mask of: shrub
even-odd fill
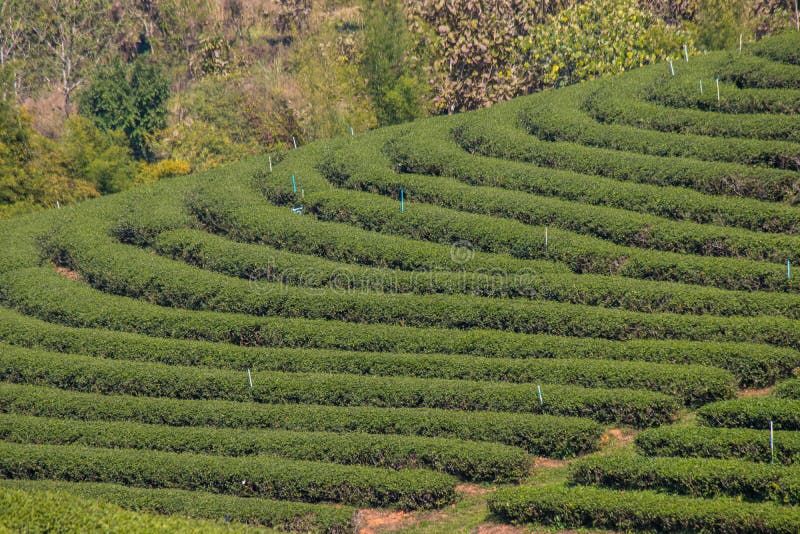
[[[794,533],[800,526],[800,515],[795,507],[777,506],[772,504],[750,503],[731,498],[699,499],[646,491],[620,491],[594,487],[551,485],[547,486],[524,486],[502,489],[489,497],[489,510],[509,522],[534,522],[570,528],[584,527],[667,532],[723,532],[732,534],[771,533]]]
[[[2,479],[0,483],[1,488],[31,492],[51,491],[83,498],[102,500],[128,510],[203,519],[219,520],[226,517],[235,522],[247,524],[250,529],[254,526],[263,526],[287,531],[332,534],[353,533],[356,509],[347,506],[245,498],[195,491],[172,489],[148,489],[112,484],[85,482],[77,483],[49,480]],[[58,523],[63,524],[63,515]]]
[[[110,482],[147,488],[172,488],[207,491],[237,496],[262,497],[311,502],[330,501],[369,506],[394,506],[404,509],[436,508],[454,501],[456,479],[448,475],[422,470],[391,471],[385,469],[283,459],[269,456],[243,458],[147,451],[103,449],[68,445],[25,445],[2,442],[0,446],[0,472],[4,478],[48,478],[76,482]]]
[[[96,421],[128,421],[175,426],[214,426],[222,428],[265,428],[305,431],[355,432],[455,438],[468,440],[497,442],[521,447],[536,455],[559,457],[569,457],[596,449],[602,430],[601,426],[588,419],[493,412],[467,412],[417,408],[395,409],[367,407],[344,407],[294,404],[290,405],[272,405],[210,400],[194,401],[74,392],[42,387],[0,383],[0,410],[11,413]]]

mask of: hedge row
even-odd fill
[[[160,253],[201,268],[249,280],[256,285],[261,281],[295,285],[312,288],[328,287],[343,291],[375,291],[389,293],[444,294],[463,294],[501,298],[526,298],[610,307],[617,307],[633,311],[683,313],[717,315],[776,315],[800,319],[800,299],[793,293],[734,292],[707,287],[690,286],[599,275],[558,273],[516,274],[506,276],[472,272],[454,273],[429,271],[422,274],[342,264],[312,257],[296,255],[257,245],[238,243],[207,233],[187,229],[168,232],[158,237],[155,246]]]
[[[776,396],[788,399],[800,400],[800,380],[796,379],[790,379],[792,380],[787,380],[780,383],[775,387],[774,393]]]
[[[754,89],[748,88],[740,89],[731,84],[720,81],[720,100],[717,99],[712,75],[704,78],[705,89],[703,94],[699,93],[699,78],[691,79],[677,76],[671,80],[666,77],[656,79],[648,88],[648,100],[674,108],[687,108],[735,114],[749,113],[800,114],[800,91],[789,89]]]
[[[787,31],[783,33],[763,40],[751,46],[751,50],[755,55],[767,58],[771,60],[794,65],[800,65],[800,40],[796,31]]]
[[[284,531],[329,534],[345,534],[355,532],[355,509],[348,506],[244,498],[203,492],[172,489],[145,489],[114,484],[83,482],[78,483],[44,480],[0,479],[0,488],[30,492],[45,491],[111,503],[125,509],[134,511],[221,521],[226,518],[237,523],[243,523],[250,527],[269,527]],[[64,525],[62,515],[57,523]]]
[[[221,429],[205,427],[173,427],[126,422],[91,422],[17,415],[0,415],[0,439],[10,442],[63,445],[75,444],[96,447],[143,449],[236,456],[267,454],[293,459],[373,466],[394,469],[425,468],[452,474],[468,480],[515,480],[527,475],[532,459],[520,448],[497,444],[438,438],[381,435],[358,433],[303,432],[280,430]]]
[[[704,425],[715,427],[740,427],[758,429],[768,429],[771,420],[775,429],[790,430],[800,430],[800,401],[771,397],[755,397],[749,398],[717,402],[700,408],[697,413]]]
[[[586,98],[584,104],[588,112],[594,119],[607,124],[619,124],[642,128],[649,128],[664,132],[710,136],[735,137],[745,137],[754,139],[800,141],[800,117],[774,114],[732,114],[715,111],[702,111],[695,109],[678,109],[655,104],[639,98],[643,96],[634,91],[626,90],[627,84],[615,83],[599,89]]]
[[[681,159],[668,159],[657,156],[629,153],[603,148],[590,147],[568,142],[551,142],[540,140],[513,126],[513,118],[493,113],[489,115],[476,115],[453,131],[457,140],[464,149],[484,155],[534,163],[539,165],[608,177],[623,181],[629,181],[664,186],[680,186],[711,194],[740,196],[773,201],[792,200],[798,192],[798,173],[786,170],[757,168],[731,163]]]
[[[343,373],[361,375],[400,376],[523,383],[551,383],[575,385],[586,387],[611,387],[653,390],[697,403],[732,395],[732,376],[727,372],[696,365],[678,365],[608,360],[491,358],[441,354],[423,355],[406,353],[329,351],[316,349],[263,349],[239,347],[223,344],[169,340],[102,330],[77,329],[38,321],[0,308],[0,340],[11,344],[60,352],[70,352],[115,359],[165,363],[173,365],[206,366],[238,370],[250,368],[254,371],[311,372]]]
[[[483,297],[344,293],[332,290],[310,291],[267,283],[252,285],[242,280],[204,271],[169,260],[153,256],[132,246],[96,243],[93,247],[58,247],[58,262],[79,271],[96,288],[165,305],[218,312],[378,323],[455,328],[487,328],[528,333],[544,333],[625,340],[637,337],[733,341],[756,341],[781,346],[795,346],[799,335],[797,321],[778,317],[708,317],[645,313],[552,302],[533,302],[517,299],[492,299]],[[41,268],[6,275],[0,298],[27,309],[31,306],[51,316],[94,317],[88,326],[97,326],[99,317],[107,317],[117,324],[124,324],[135,316],[157,315],[172,323],[184,321],[189,316],[179,310],[159,308],[130,298],[111,296],[54,275],[49,276],[53,288],[60,287],[74,298],[69,302],[61,302],[54,293],[43,293],[40,288],[29,288],[20,281],[42,272]],[[218,317],[226,327],[258,329],[269,319],[233,315]],[[120,315],[111,319],[107,310],[83,310],[78,305],[78,301],[96,308],[102,304],[114,307]]]
[[[646,457],[629,454],[614,454],[580,459],[570,465],[570,478],[573,483],[587,485],[599,485],[618,489],[635,490],[651,489],[697,497],[713,497],[724,495],[739,497],[752,501],[773,501],[786,504],[798,504],[800,500],[800,473],[793,467],[736,460],[731,460],[664,457]]]
[[[586,527],[628,531],[633,530],[682,533],[687,532],[713,532],[723,534],[783,533],[792,534],[800,530],[800,510],[794,507],[779,506],[771,503],[750,503],[730,498],[701,499],[644,491],[621,491],[593,487],[550,485],[546,486],[524,486],[501,489],[489,497],[489,510],[507,521],[524,523],[531,522],[570,528]]]
[[[565,272],[567,267],[550,262],[521,260],[504,255],[477,252],[471,253],[458,243],[446,245],[426,242],[357,229],[347,225],[318,221],[310,217],[296,215],[287,207],[272,206],[253,197],[258,194],[243,185],[234,182],[214,187],[208,186],[190,202],[188,208],[206,228],[239,241],[263,244],[291,252],[320,256],[335,261],[411,271],[441,270],[460,271],[464,270],[508,273],[553,272]]]
[[[759,462],[769,462],[773,461],[768,430],[716,428],[677,426],[665,426],[646,430],[636,436],[635,442],[641,452],[650,456],[674,456],[727,459],[738,459]],[[800,460],[800,433],[780,431],[774,434],[774,461],[783,464],[793,464]]]
[[[638,426],[653,426],[673,419],[679,405],[672,397],[648,391],[623,389],[598,389],[542,384],[543,402],[537,397],[537,389],[527,384],[518,384],[396,377],[381,377],[327,374],[263,372],[252,374],[252,388],[245,371],[226,371],[140,362],[123,362],[76,355],[65,356],[58,354],[0,345],[0,378],[9,382],[52,386],[76,391],[190,399],[213,399],[270,403],[307,403],[340,406],[415,407],[462,410],[480,410],[590,417],[602,422],[616,422]]]
[[[415,408],[394,409],[367,407],[342,407],[311,405],[269,405],[210,400],[196,401],[71,392],[51,388],[0,383],[0,411],[36,416],[55,417],[93,421],[128,421],[175,426],[214,426],[224,428],[266,428],[302,431],[355,432],[374,434],[441,437],[502,443],[521,447],[538,456],[569,457],[595,450],[603,429],[599,425],[587,419],[538,415],[491,412],[470,412]]]
[[[40,268],[22,271],[6,276],[0,290],[0,299],[24,313],[44,320],[72,326],[98,328],[146,334],[150,336],[192,340],[221,341],[242,345],[343,349],[359,351],[467,354],[481,356],[524,358],[571,357],[649,361],[665,363],[702,364],[725,368],[734,373],[743,385],[771,383],[788,374],[797,366],[800,354],[790,349],[745,343],[701,343],[685,341],[645,340],[622,343],[596,338],[567,338],[552,320],[542,330],[556,335],[529,335],[491,330],[454,330],[299,319],[265,318],[210,312],[196,312],[158,307],[132,299],[104,294],[56,275],[51,269]],[[755,333],[740,321],[731,323],[729,318],[726,331],[734,332],[743,339],[753,339]],[[585,316],[575,316],[573,311],[561,320],[572,330],[588,327]],[[645,326],[630,322],[633,316],[623,314],[617,321],[640,333]],[[612,315],[605,314],[596,322],[597,334],[602,335]],[[685,323],[687,332],[700,332],[700,325],[689,320]],[[663,325],[651,334],[662,337],[674,337],[674,333],[662,329]],[[638,314],[653,321],[666,321],[667,315]]]
[[[444,242],[465,239],[478,249],[489,252],[507,253],[520,258],[545,258],[566,263],[574,272],[616,275],[637,278],[707,285],[736,290],[768,290],[785,291],[788,287],[785,265],[743,259],[708,257],[642,249],[612,244],[604,240],[556,228],[549,229],[548,247],[544,247],[544,228],[486,215],[479,215],[407,201],[409,207],[402,214],[393,200],[367,193],[347,191],[328,191],[306,196],[305,208],[320,219],[344,222],[372,231],[411,236],[417,239]]]
[[[8,532],[157,532],[214,533],[247,532],[251,530],[241,525],[226,525],[209,521],[197,520],[128,511],[120,506],[103,501],[85,500],[64,491],[24,491],[10,487],[0,487],[0,528]]]
[[[556,274],[567,270],[565,266],[557,269],[540,269],[505,274],[499,269],[492,271],[407,271],[342,263],[313,256],[284,251],[266,246],[233,241],[217,235],[190,229],[163,232],[155,240],[152,247],[160,254],[202,268],[245,279],[255,283],[262,281],[316,288],[327,287],[343,291],[375,291],[387,293],[448,294],[464,294],[505,298],[524,297],[536,298],[540,293],[556,293],[555,289],[541,288],[543,281]],[[454,254],[464,254],[466,259],[475,252],[466,248],[454,249]],[[563,278],[571,285],[582,278],[568,274]],[[563,280],[554,276],[552,280]]]
[[[472,186],[452,179],[436,178],[427,175],[397,174],[387,167],[371,162],[375,157],[368,157],[369,150],[360,145],[360,153],[352,149],[332,153],[324,162],[326,174],[331,181],[347,188],[397,197],[401,188],[410,199],[466,212],[505,217],[530,225],[547,225],[597,237],[617,244],[634,247],[712,256],[730,256],[783,263],[800,249],[800,238],[781,234],[767,234],[740,229],[673,221],[653,216],[619,209],[594,206],[492,187]]]
[[[623,157],[628,157],[627,152],[670,158],[693,158],[710,162],[728,162],[746,165],[757,165],[797,171],[800,152],[800,146],[783,140],[735,139],[660,132],[622,125],[597,123],[581,109],[588,86],[578,85],[549,93],[545,101],[523,108],[519,116],[520,123],[532,134],[546,141],[566,141],[582,145],[624,151]],[[663,162],[663,167],[679,167],[692,163],[675,159]],[[764,171],[768,178],[776,179],[781,176]]]
[[[168,452],[105,449],[71,445],[35,445],[0,442],[0,475],[6,478],[55,479],[76,482],[108,482],[139,487],[198,490],[244,497],[263,497],[310,502],[330,501],[363,506],[394,506],[405,509],[437,508],[454,501],[457,478],[427,470],[408,470],[394,471],[386,469],[284,459],[279,457],[263,456],[243,458]]]
[[[800,232],[800,213],[790,206],[740,197],[719,197],[681,188],[620,181],[599,176],[593,176],[467,153],[459,147],[451,137],[446,123],[423,122],[395,137],[386,145],[386,150],[403,171],[452,177],[468,184],[499,187],[547,196],[551,196],[593,205],[606,206],[680,220],[688,220],[703,224],[730,225],[758,231],[796,233]]]
[[[735,84],[739,87],[755,88],[800,89],[800,66],[770,61],[764,58],[756,56],[730,54],[727,60],[720,63],[718,70],[718,77]]]

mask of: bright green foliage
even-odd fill
[[[87,500],[74,496],[69,489],[25,487],[25,491],[12,487],[0,487],[0,526],[12,532],[18,531],[33,532],[127,532],[140,531],[169,533],[179,531],[188,533],[251,532],[243,526],[225,525],[211,521],[191,520],[178,517],[166,517],[149,513],[137,513],[125,510],[119,505],[93,499]]]
[[[683,45],[687,44],[693,52],[693,44],[689,35],[667,25],[643,9],[633,0],[602,0],[590,3],[579,3],[560,12],[548,16],[546,22],[535,27],[531,34],[520,39],[520,45],[526,53],[526,66],[541,70],[540,83],[546,87],[557,87],[610,74],[616,74],[670,57],[677,57]]]
[[[67,494],[88,499],[101,500],[132,511],[153,513],[219,521],[227,516],[232,521],[248,524],[248,533],[255,527],[271,527],[282,531],[345,534],[353,531],[356,509],[347,506],[270,500],[266,499],[244,498],[203,492],[172,489],[147,489],[111,484],[84,482],[77,483],[47,480],[2,479],[0,487],[9,490],[22,490],[27,492],[56,491],[62,499]],[[212,527],[212,523],[204,523],[203,532]],[[226,525],[225,532],[230,532],[234,525]]]

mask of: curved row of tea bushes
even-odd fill
[[[360,153],[346,150],[333,153],[323,162],[330,180],[346,188],[398,197],[401,188],[409,199],[465,212],[504,217],[530,225],[547,225],[610,241],[619,245],[709,256],[729,256],[783,263],[800,251],[800,238],[779,234],[767,234],[740,229],[674,221],[619,209],[594,206],[492,187],[467,185],[452,179],[431,177],[427,175],[399,174],[384,166],[364,162],[374,160],[362,143]]]
[[[781,346],[794,346],[799,336],[797,321],[776,317],[724,317],[645,313],[562,303],[464,296],[355,294],[322,289],[314,292],[265,282],[254,286],[242,280],[208,272],[156,256],[126,245],[105,245],[98,243],[93,250],[72,248],[58,257],[62,264],[77,270],[96,290],[75,282],[64,285],[57,275],[49,277],[53,287],[61,286],[76,299],[97,305],[102,301],[112,303],[121,315],[113,321],[122,323],[136,311],[147,316],[146,310],[177,322],[187,316],[179,310],[158,308],[137,299],[194,310],[246,314],[251,316],[225,315],[220,325],[248,324],[251,328],[270,320],[251,315],[288,317],[455,328],[487,328],[527,333],[544,333],[582,337],[598,337],[611,339],[654,338],[663,337],[703,341],[756,341]],[[60,308],[76,308],[77,301],[57,303],[54,294],[32,293],[33,288],[23,288],[21,280],[47,269],[37,268],[4,276],[5,287],[0,290],[0,298],[19,307],[33,305],[45,312],[54,313]],[[101,292],[97,289],[127,296],[119,297]],[[87,310],[76,310],[80,316],[92,313]],[[106,309],[94,313],[108,316]]]
[[[722,80],[730,81],[739,87],[773,89],[800,89],[800,65],[796,65],[774,62],[759,56],[729,54],[726,60],[722,61],[718,67],[718,77]]]
[[[715,91],[713,76],[704,78],[704,83],[710,90],[699,93],[699,78],[676,77],[670,80],[667,76],[656,80],[647,88],[647,100],[652,102],[679,109],[685,108],[734,114],[751,113],[793,114],[800,113],[800,90],[788,89],[737,88],[735,85],[720,81],[720,98],[718,102]]]
[[[786,504],[797,504],[800,500],[800,472],[792,467],[738,460],[731,460],[664,457],[647,457],[629,454],[615,454],[581,458],[570,465],[570,478],[573,483],[584,485],[598,485],[617,489],[634,490],[646,490],[651,489],[697,497],[714,497],[722,495],[741,497],[745,500],[770,501]]]
[[[129,298],[109,295],[63,278],[46,268],[35,268],[4,276],[6,291],[0,291],[0,300],[24,313],[46,321],[72,326],[98,328],[188,340],[221,341],[243,345],[342,349],[346,350],[462,354],[524,358],[561,356],[681,363],[707,364],[731,370],[744,383],[769,383],[787,374],[797,365],[797,351],[747,343],[694,343],[687,341],[646,340],[624,343],[594,338],[577,339],[554,335],[535,336],[490,330],[451,330],[301,319],[267,318],[212,312],[198,312],[159,307]],[[730,330],[750,341],[752,334],[741,322],[728,325]],[[685,327],[694,332],[699,326],[688,321]],[[576,318],[575,329],[584,320]],[[552,325],[546,328],[558,335]],[[598,320],[598,328],[604,321]]]
[[[792,380],[787,380],[780,383],[776,386],[773,393],[778,397],[796,400],[800,400],[800,380],[796,379],[790,379]]]
[[[708,194],[740,196],[772,201],[792,201],[797,194],[800,175],[793,171],[752,167],[733,163],[671,158],[625,152],[604,148],[590,147],[568,142],[554,142],[539,140],[513,125],[515,115],[494,113],[465,119],[454,131],[455,138],[465,150],[489,156],[526,162],[583,173],[599,175],[620,180],[663,186],[687,187]]]
[[[375,291],[384,293],[461,294],[499,298],[527,298],[626,309],[632,311],[723,315],[778,315],[791,318],[800,318],[800,298],[791,293],[733,292],[714,288],[590,274],[522,273],[507,276],[475,272],[450,273],[433,271],[414,273],[344,264],[314,257],[285,252],[263,246],[230,241],[222,237],[195,230],[188,229],[165,232],[157,238],[153,248],[161,254],[197,267],[248,280],[257,285],[261,281],[315,288],[324,287],[345,291]]]
[[[407,201],[408,209],[401,213],[394,200],[364,192],[334,190],[306,195],[305,208],[319,219],[351,224],[367,230],[412,237],[416,239],[443,242],[466,239],[479,250],[511,254],[516,257],[536,259],[545,258],[566,263],[574,272],[613,275],[664,281],[674,281],[737,290],[787,290],[786,265],[733,258],[696,256],[615,245],[600,239],[557,228],[550,228],[547,248],[544,242],[544,227],[531,226],[515,221]]]
[[[0,488],[30,492],[48,491],[57,492],[61,496],[68,494],[78,497],[108,502],[128,510],[201,519],[221,520],[227,517],[231,521],[246,524],[251,530],[255,527],[267,527],[284,531],[327,534],[346,534],[355,532],[355,509],[348,506],[236,497],[205,492],[170,489],[148,489],[104,483],[82,482],[78,483],[48,480],[0,479]],[[58,522],[63,525],[63,514]]]
[[[625,125],[598,123],[580,107],[587,96],[587,86],[579,85],[548,94],[545,101],[523,108],[518,118],[526,130],[540,139],[548,141],[565,141],[582,145],[623,151],[623,157],[630,153],[672,158],[693,158],[709,162],[728,162],[746,165],[757,165],[797,171],[800,152],[800,145],[782,140],[764,140],[744,138],[723,138],[684,133],[680,134],[641,129]],[[668,167],[691,163],[676,159],[663,162]]]
[[[152,247],[160,254],[201,268],[248,280],[256,284],[262,281],[312,288],[332,288],[340,291],[433,294],[461,294],[505,298],[525,297],[536,298],[541,294],[558,294],[558,288],[544,286],[544,274],[549,272],[548,268],[504,274],[501,270],[491,271],[406,271],[398,269],[387,269],[339,262],[255,244],[233,241],[221,236],[191,229],[162,232],[154,241]],[[455,247],[452,254],[463,254],[466,268],[473,251],[466,247],[461,248]],[[564,283],[570,284],[582,280],[577,275],[566,275]],[[554,274],[565,269],[552,269]]]
[[[751,52],[758,56],[764,57],[773,61],[795,65],[800,65],[800,40],[796,31],[786,31],[785,32],[760,41],[751,47]]]
[[[299,431],[355,432],[373,434],[390,434],[450,438],[501,443],[521,447],[536,455],[562,458],[575,456],[596,449],[603,429],[599,424],[583,418],[492,412],[471,412],[417,408],[346,407],[296,404],[288,405],[272,405],[212,400],[197,401],[82,393],[37,386],[0,383],[0,411],[42,417],[56,417],[94,421],[124,421],[175,426],[214,426],[222,428],[266,428]]]
[[[71,494],[67,491],[40,490],[32,488],[25,491],[12,487],[0,486],[0,528],[8,532],[51,532],[55,530],[66,532],[149,532],[222,533],[250,532],[251,530],[242,525],[224,525],[216,522],[178,517],[167,517],[151,513],[129,511],[118,505],[95,499],[87,500]],[[254,532],[264,532],[261,528]]]
[[[31,319],[0,308],[0,340],[15,345],[58,352],[69,352],[114,359],[164,363],[172,365],[200,366],[239,370],[249,368],[255,371],[308,372],[342,373],[360,375],[396,376],[524,383],[549,383],[596,387],[644,389],[662,392],[696,404],[733,394],[733,377],[727,372],[703,366],[665,364],[611,360],[563,359],[534,359],[435,354],[426,355],[384,352],[351,352],[310,349],[269,348],[265,349],[240,347],[224,344],[170,340],[100,330],[71,328]]]
[[[774,459],[770,447],[770,435],[768,429],[761,430],[733,428],[690,427],[674,425],[645,430],[635,437],[636,447],[644,454],[650,456],[672,456],[706,458],[737,459],[758,462],[777,462],[783,464],[795,464],[800,458],[800,433],[789,431],[774,432]]]
[[[445,409],[535,413],[554,415],[590,417],[601,422],[618,422],[635,426],[653,426],[673,419],[680,405],[672,397],[648,391],[624,389],[597,389],[545,384],[540,384],[544,397],[540,401],[532,385],[488,382],[331,374],[263,372],[251,373],[253,386],[249,386],[247,372],[220,370],[139,362],[124,362],[77,355],[67,355],[0,345],[0,378],[9,382],[50,386],[77,391],[186,399],[210,399],[272,403],[306,403],[337,406],[418,407]]]
[[[222,429],[207,427],[174,427],[127,422],[92,422],[5,414],[0,416],[0,440],[18,443],[64,445],[79,445],[108,448],[125,448],[173,452],[186,452],[233,456],[268,454],[286,458],[399,469],[430,469],[455,475],[468,480],[516,480],[526,475],[531,465],[531,458],[521,449],[499,444],[438,438],[352,433],[304,432],[273,430]]]
[[[601,528],[614,530],[638,530],[675,533],[694,532],[712,532],[730,534],[792,534],[800,530],[800,511],[795,507],[780,506],[770,503],[751,503],[732,498],[718,497],[711,499],[700,499],[647,491],[624,491],[588,486],[549,485],[545,486],[522,486],[501,489],[489,497],[489,510],[507,521],[524,523],[533,522],[564,528]]]
[[[608,84],[608,86],[598,89],[586,98],[584,105],[587,111],[594,119],[607,124],[619,124],[665,132],[710,136],[735,137],[745,137],[754,139],[800,141],[800,117],[778,114],[733,114],[714,111],[702,111],[690,108],[678,109],[652,103],[640,98],[644,96],[622,84]]]
[[[98,448],[73,445],[41,445],[19,444],[0,441],[0,476],[7,478],[55,479],[76,482],[107,482],[140,487],[198,490],[244,497],[262,497],[310,502],[330,501],[363,506],[394,506],[404,509],[422,509],[439,507],[454,501],[457,478],[427,470],[406,470],[396,471],[378,468],[292,460],[271,456],[240,458],[197,454]]]
[[[264,244],[281,250],[324,257],[334,261],[410,271],[444,270],[449,271],[478,271],[508,273],[563,272],[569,270],[564,266],[552,262],[521,260],[507,255],[470,252],[464,259],[461,242],[446,245],[419,241],[402,237],[361,230],[348,225],[318,221],[313,218],[292,213],[288,206],[283,207],[273,206],[254,198],[255,191],[241,184],[232,183],[206,188],[195,198],[190,201],[188,208],[207,229],[238,241]]]
[[[800,430],[800,401],[773,397],[755,397],[716,402],[700,408],[697,413],[703,424],[714,427],[737,427],[759,429],[768,429],[771,420],[775,429],[792,430]]]
[[[800,212],[790,206],[740,197],[720,197],[686,189],[620,181],[599,176],[593,176],[468,153],[460,148],[451,137],[447,123],[422,123],[414,129],[392,138],[385,147],[387,154],[406,172],[450,177],[471,185],[498,187],[589,204],[649,214],[670,219],[692,221],[696,223],[735,226],[756,231],[777,232],[796,234],[800,231]]]

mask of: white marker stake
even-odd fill
[[[249,383],[251,389],[253,388],[253,384],[250,368],[248,368],[247,371]]]
[[[771,463],[774,463],[774,439],[773,426],[773,422],[771,419],[769,424],[770,428],[770,443],[771,459]]]
[[[297,148],[297,144],[296,141],[295,136],[292,136],[292,139],[295,150]]]
[[[669,62],[670,70],[672,76],[676,76],[675,75],[674,69],[673,62],[670,58]]]
[[[743,52],[742,51],[743,40],[743,36],[740,32],[739,39],[739,53]]]
[[[540,401],[540,406],[544,405],[543,404],[543,398],[541,389],[540,385],[537,385],[538,396]]]
[[[59,210],[61,208],[60,203],[57,199],[56,201],[56,205]]]
[[[546,225],[545,228],[544,237],[545,253],[547,253],[548,243],[548,228]]]
[[[687,62],[689,61],[688,51],[688,47],[685,43],[683,47],[684,49],[684,54],[686,63]]]
[[[350,130],[351,136],[354,136],[354,130],[352,126],[351,125]]]
[[[699,83],[700,89],[700,93],[702,96],[703,92],[703,87],[702,78]]]
[[[716,88],[718,104],[720,101],[720,91],[719,82],[719,78],[716,78]]]
[[[270,174],[272,171],[272,167],[271,156],[268,156],[269,170]]]

